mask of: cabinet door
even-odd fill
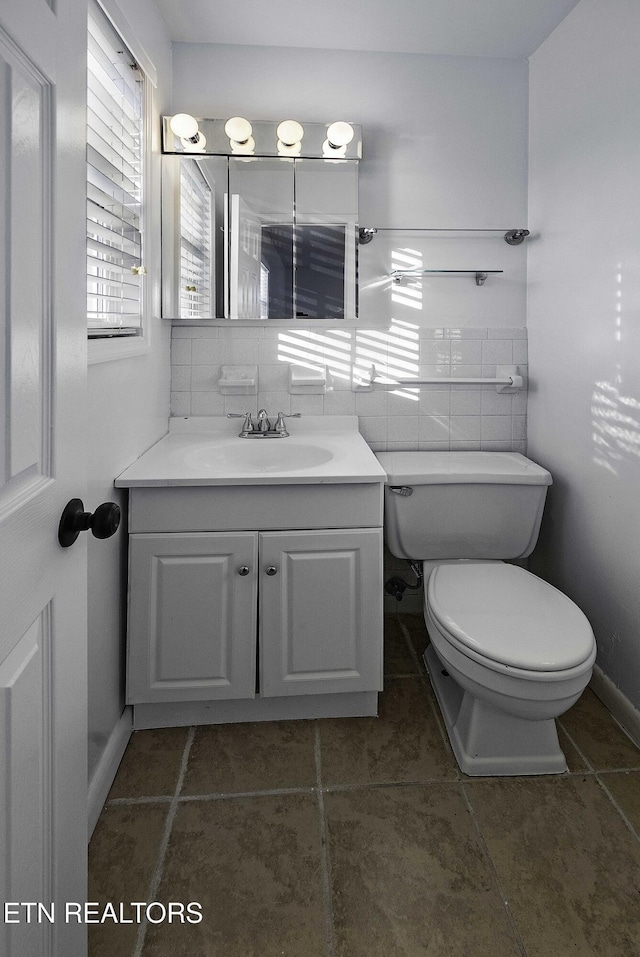
[[[260,537],[260,692],[263,697],[273,696],[381,690],[382,683],[382,529],[262,533]]]
[[[177,535],[140,534],[130,536],[130,562],[127,702],[138,703],[255,697],[257,578],[257,532],[239,532]]]

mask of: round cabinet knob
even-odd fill
[[[265,570],[267,575],[269,576],[273,576],[277,574],[277,568],[274,566],[267,566]]]
[[[249,567],[247,566],[240,566],[238,569],[238,574],[243,577],[248,575],[250,571]]]
[[[112,502],[104,503],[97,508],[94,513],[85,512],[82,500],[78,499],[72,499],[66,505],[60,520],[58,531],[58,541],[62,547],[69,547],[75,542],[81,531],[91,530],[93,536],[99,539],[105,539],[111,537],[118,529],[120,522],[120,509],[118,505]]]

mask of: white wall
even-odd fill
[[[158,318],[160,245],[160,196],[159,115],[168,111],[171,92],[171,49],[164,25],[152,0],[127,0],[120,8],[158,71],[158,88],[154,91],[153,144],[150,216],[146,229],[149,242],[147,260],[149,290],[154,306],[151,321],[151,347],[149,353],[140,356],[90,365],[88,379],[88,447],[89,485],[85,506],[93,511],[101,501],[111,500],[120,502],[125,520],[116,537],[102,543],[90,538],[88,560],[89,720],[89,776],[92,783],[124,708],[125,605],[126,597],[126,510],[121,492],[113,488],[114,478],[167,430],[169,403],[169,325]]]
[[[596,633],[601,669],[636,707],[640,707],[640,191],[640,73],[638,66],[640,7],[635,0],[583,0],[530,60],[530,225],[541,235],[529,245],[529,294],[528,319],[532,381],[529,404],[529,454],[554,474],[540,543],[533,557],[533,568],[565,591],[587,612]]]
[[[463,227],[501,225],[523,221],[526,214],[526,111],[527,61],[520,59],[427,56],[323,50],[174,43],[174,108],[189,110],[196,115],[222,117],[240,112],[256,119],[278,119],[288,114],[301,120],[322,122],[341,117],[364,125],[364,160],[361,181],[361,212],[375,224]]]

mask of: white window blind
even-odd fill
[[[212,190],[195,159],[181,161],[180,190],[180,318],[204,318],[212,316],[211,260],[212,256],[211,235]]]
[[[88,29],[87,158],[87,291],[88,331],[90,337],[138,335],[142,332],[143,280],[142,238],[144,98],[144,75],[120,37],[96,3],[89,6]]]

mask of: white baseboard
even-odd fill
[[[602,670],[597,664],[594,669],[590,684],[592,690],[607,708],[636,745],[640,747],[640,712]]]
[[[89,785],[88,794],[88,840],[90,840],[94,830],[130,738],[133,726],[133,713],[131,707],[126,707],[118,722],[113,729],[96,770]]]

